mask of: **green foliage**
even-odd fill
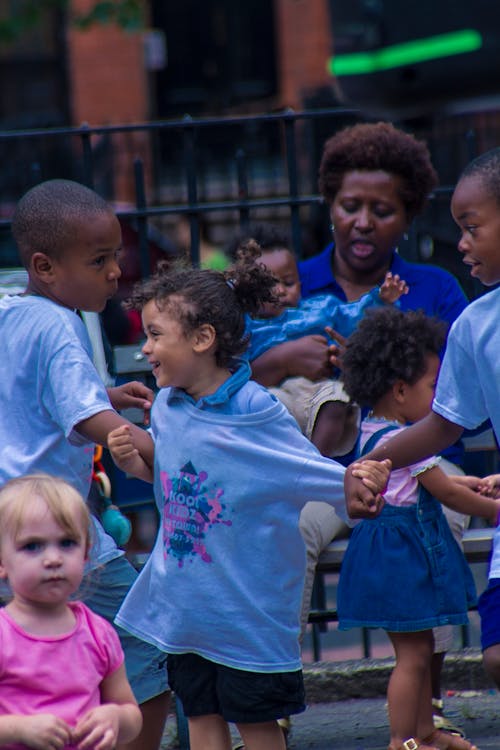
[[[137,31],[143,27],[144,21],[142,0],[96,0],[93,6],[87,13],[73,16],[70,21],[79,29],[86,30],[96,24],[115,24],[128,31]],[[39,24],[44,14],[54,10],[69,10],[70,0],[21,0],[10,4],[12,9],[6,17],[0,18],[0,44],[9,44],[14,42],[24,34],[36,28]]]

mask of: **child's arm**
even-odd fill
[[[116,745],[130,742],[138,736],[142,727],[142,716],[127,679],[123,663],[118,669],[104,679],[101,685],[101,705],[88,711],[79,721],[72,734],[72,741],[79,750],[112,750]]]
[[[489,498],[476,492],[464,483],[456,481],[456,477],[449,476],[443,472],[439,466],[435,466],[423,472],[416,477],[420,484],[442,503],[456,511],[464,514],[485,517],[492,525],[496,526],[500,510],[500,500]]]
[[[35,714],[33,715],[6,715],[0,716],[0,747],[14,743],[24,745],[35,750],[46,750],[53,747],[62,747],[71,743],[71,730],[65,721],[51,714]]]
[[[276,345],[255,359],[251,363],[253,379],[267,387],[278,385],[284,379],[291,376],[301,376],[313,381],[331,377],[332,373],[332,366],[330,362],[329,344],[326,337],[318,334],[312,334]]]
[[[105,410],[81,422],[76,427],[77,431],[85,437],[90,440],[101,445],[108,447],[108,437],[110,432],[120,427],[128,426],[134,445],[146,465],[152,469],[154,457],[154,447],[150,436],[145,430],[131,423],[112,410]]]
[[[394,470],[412,464],[429,456],[438,454],[447,447],[455,442],[461,435],[464,428],[449,421],[431,411],[425,418],[402,431],[394,437],[376,446],[365,458],[376,460],[391,459]],[[351,504],[357,509],[360,500],[366,495],[366,488],[358,478],[352,475],[352,465],[347,467],[344,480],[347,508],[349,516]],[[373,496],[371,502],[375,502]]]
[[[109,432],[107,446],[116,465],[125,472],[145,481],[153,483],[153,474],[152,465],[148,464],[143,458],[141,452],[137,449],[135,441],[135,436],[130,429],[131,425],[123,425]],[[151,450],[154,454],[154,446],[153,441],[150,435],[146,433],[147,438],[151,444]]]

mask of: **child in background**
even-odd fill
[[[111,206],[92,190],[73,181],[51,180],[33,187],[18,201],[12,221],[12,231],[22,262],[28,273],[28,286],[24,294],[0,299],[0,338],[2,345],[0,364],[0,441],[2,448],[0,467],[0,487],[9,480],[23,475],[43,472],[65,479],[87,500],[91,480],[94,443],[105,445],[108,432],[115,426],[129,423],[114,410],[132,407],[149,409],[154,394],[142,384],[133,382],[119,387],[106,389],[93,364],[89,336],[78,311],[99,313],[116,291],[121,273],[118,261],[122,240],[119,222]],[[163,654],[146,643],[119,631],[124,652],[127,675],[144,717],[143,729],[127,750],[157,750],[162,736],[168,705],[168,688]],[[111,622],[137,573],[97,518],[92,517],[95,535],[86,570],[99,569],[99,577],[84,592],[85,604]],[[146,457],[150,444],[146,432],[139,427],[130,425]]]
[[[91,528],[89,512],[81,496],[66,482],[46,475],[32,475],[10,481],[0,491],[0,577],[8,579],[13,598],[0,612],[0,746],[13,750],[24,748],[92,748],[96,750],[108,750],[134,739],[141,731],[142,717],[125,674],[123,651],[114,628],[79,601],[68,601],[81,584],[91,541]]]
[[[453,538],[439,503],[443,503],[463,513],[482,516],[495,524],[500,508],[500,501],[484,497],[468,488],[463,478],[447,476],[439,467],[437,458],[433,457],[392,473],[384,496],[385,504],[378,518],[363,521],[354,528],[342,566],[337,597],[340,628],[365,627],[386,629],[395,651],[396,664],[390,679],[387,693],[391,734],[390,750],[409,748],[449,750],[472,750],[473,746],[466,740],[434,728],[432,715],[431,662],[433,651],[432,627],[467,623],[467,611],[474,599],[474,584],[462,551]],[[361,454],[425,416],[430,410],[440,362],[439,355],[445,337],[444,324],[419,312],[402,312],[392,308],[368,312],[348,341],[344,358],[344,379],[346,391],[360,404],[372,410],[362,423],[360,444]]]
[[[119,625],[168,653],[169,680],[187,715],[191,750],[231,750],[228,722],[236,723],[247,750],[284,750],[286,744],[276,719],[305,710],[299,641],[299,613],[305,565],[304,545],[297,526],[301,507],[309,499],[329,500],[344,517],[342,481],[344,470],[339,464],[323,457],[301,433],[282,403],[250,378],[249,364],[238,357],[246,350],[245,314],[255,314],[263,304],[274,301],[275,279],[257,262],[252,248],[246,247],[235,267],[225,272],[180,268],[158,274],[136,290],[131,302],[141,310],[147,340],[143,348],[160,389],[153,406],[151,428],[155,446],[154,482],[161,527],[152,553],[116,618]],[[107,442],[117,465],[140,478],[153,481],[153,473],[141,457],[128,426],[112,431]],[[364,479],[375,492],[383,487],[388,468],[378,464],[363,464]]]
[[[396,468],[421,459],[448,446],[459,438],[465,428],[474,429],[487,419],[491,420],[497,443],[500,441],[500,327],[498,323],[500,314],[500,289],[497,288],[480,297],[467,307],[451,328],[430,414],[418,423],[374,451],[369,458],[391,457]],[[500,148],[495,148],[476,158],[463,171],[452,196],[451,213],[461,232],[458,248],[472,275],[488,287],[500,283]],[[487,590],[480,596],[479,607],[484,666],[500,689],[500,526],[495,533]],[[352,477],[350,468],[346,475],[346,496],[348,504],[359,514],[358,480]],[[360,485],[359,489],[366,497],[366,487]]]
[[[334,340],[336,333],[346,338],[350,335],[368,308],[394,302],[409,290],[404,281],[388,272],[382,284],[352,303],[341,302],[333,295],[318,295],[305,300],[301,300],[301,288],[297,264],[286,237],[277,235],[275,231],[262,229],[259,233],[261,256],[258,260],[279,280],[276,289],[279,296],[278,304],[265,306],[250,320],[249,331],[251,336],[248,356],[251,362],[269,349],[281,343],[309,335],[322,336]],[[350,400],[343,387],[339,376],[327,380],[313,381],[303,377],[289,377],[279,385],[268,389],[280,399],[296,419],[302,431],[313,443],[323,455],[330,457],[346,454],[352,449],[357,439],[359,426],[359,407]]]

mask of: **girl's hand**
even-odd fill
[[[112,750],[116,745],[118,740],[120,723],[120,707],[114,704],[103,704],[91,710],[79,721],[72,734],[72,743],[80,750]]]
[[[65,721],[51,714],[33,714],[35,715],[12,717],[19,720],[19,726],[16,739],[20,743],[36,750],[60,750],[71,741],[71,730]]]
[[[366,461],[353,463],[347,468],[344,479],[347,513],[352,518],[373,518],[379,514],[384,504],[384,500],[380,493],[385,487],[390,473],[391,463],[388,458],[381,462],[372,462]],[[377,464],[377,468],[366,466],[362,469],[362,465],[371,463]],[[361,475],[355,476],[355,472]],[[372,489],[368,486],[372,483]]]
[[[379,292],[380,298],[386,303],[390,304],[395,302],[403,295],[408,293],[409,289],[407,283],[397,275],[393,275],[389,270],[386,274],[384,281],[380,287]]]
[[[118,411],[128,408],[133,408],[142,409],[144,413],[144,424],[149,426],[150,418],[150,412],[154,397],[153,391],[144,384],[138,381],[132,381],[119,386],[106,389],[113,408]]]
[[[123,471],[147,482],[153,482],[153,471],[151,466],[145,461],[134,443],[132,434],[131,425],[126,424],[109,431],[107,438],[107,447],[116,465]],[[142,432],[152,445],[151,437],[141,430],[141,437],[142,439]]]
[[[480,480],[480,488],[478,491],[482,494],[486,495],[493,498],[500,498],[500,474],[496,474],[494,475],[490,475]]]

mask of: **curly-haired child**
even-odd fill
[[[462,551],[452,536],[440,503],[463,513],[482,516],[496,524],[500,501],[477,494],[461,480],[447,475],[438,465],[439,458],[433,457],[392,472],[384,495],[385,504],[378,517],[361,521],[354,529],[342,567],[338,592],[339,625],[341,629],[356,627],[382,628],[387,632],[395,650],[396,664],[387,687],[391,741],[388,750],[474,750],[470,742],[434,728],[431,691],[432,627],[467,623],[467,609],[475,598],[474,584]],[[402,312],[392,307],[368,312],[348,341],[344,359],[344,381],[346,390],[359,404],[372,408],[361,427],[360,449],[363,454],[425,416],[430,410],[440,363],[439,355],[444,339],[443,323],[418,312]]]
[[[147,563],[117,617],[118,624],[168,653],[169,680],[188,718],[191,750],[231,750],[228,722],[236,722],[247,750],[285,750],[285,740],[276,719],[305,709],[299,645],[299,614],[305,566],[304,546],[298,527],[300,510],[308,499],[328,500],[345,517],[342,466],[318,453],[280,402],[250,378],[249,363],[237,358],[246,350],[245,314],[255,313],[264,303],[273,301],[275,280],[246,248],[235,267],[227,271],[176,268],[160,272],[136,291],[132,302],[140,309],[147,340],[143,348],[160,390],[153,407],[151,423],[155,449],[154,476],[137,451],[128,427],[109,434],[109,447],[116,462],[126,471],[153,482],[161,521],[156,544]],[[388,476],[387,466],[366,464],[366,479],[379,492]]]

